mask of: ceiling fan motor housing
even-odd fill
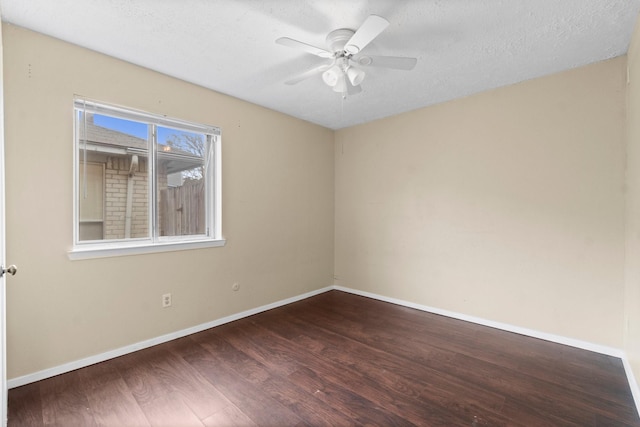
[[[355,33],[353,30],[347,29],[338,29],[331,32],[327,35],[326,42],[331,51],[337,54],[339,53],[344,54],[346,44],[351,38]]]

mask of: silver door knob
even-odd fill
[[[10,265],[9,267],[5,269],[4,266],[1,266],[0,269],[0,277],[2,277],[7,273],[13,276],[17,273],[17,267],[14,265]]]

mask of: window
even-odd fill
[[[74,230],[74,247],[70,254],[70,258],[80,258],[222,245],[220,216],[220,130],[215,127],[194,124],[159,116],[77,99],[74,107],[75,137],[74,181],[75,185]]]

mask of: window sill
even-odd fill
[[[223,247],[226,243],[226,239],[220,239],[216,240],[210,240],[183,242],[167,242],[129,246],[109,247],[103,246],[77,247],[67,253],[70,260],[77,260],[123,256],[144,254],[176,251],[198,249],[214,247]]]

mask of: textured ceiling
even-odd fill
[[[640,7],[640,0],[374,0],[366,1],[322,0],[314,1],[242,0],[0,0],[3,21],[31,29],[245,100],[334,129],[338,129],[625,54]],[[343,99],[324,84],[319,75],[295,85],[284,85],[286,80],[328,60],[274,43],[278,37],[290,37],[324,48],[326,33],[339,28],[357,29],[369,14],[381,15],[391,22],[390,26],[363,51],[368,55],[415,56],[419,60],[413,71],[368,69],[361,93]]]

